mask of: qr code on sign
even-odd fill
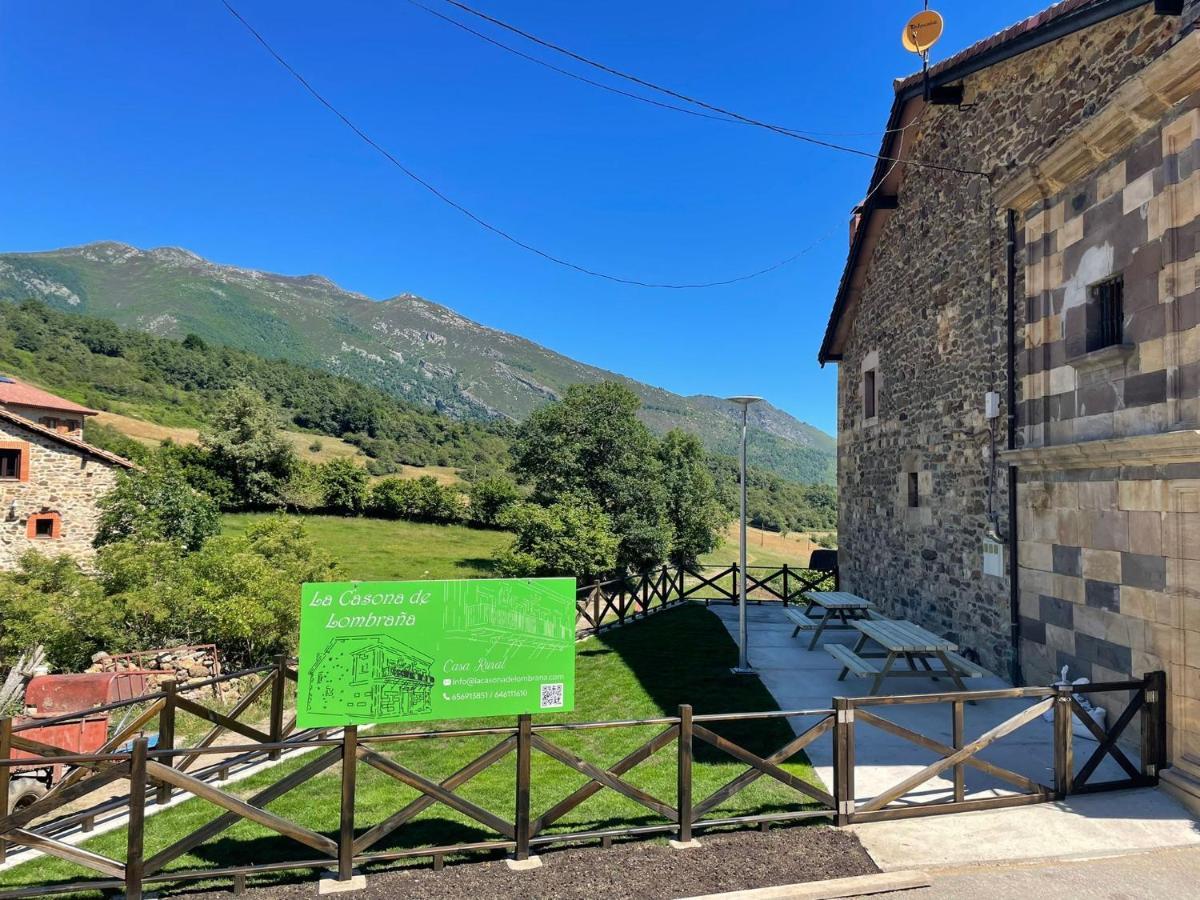
[[[564,703],[563,683],[541,684],[540,703],[540,708],[544,709],[559,708],[563,707]]]

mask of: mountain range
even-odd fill
[[[655,433],[678,427],[698,435],[711,451],[735,453],[740,415],[726,400],[706,395],[681,396],[572,359],[516,335],[484,326],[446,307],[408,293],[380,300],[343,289],[321,275],[288,276],[214,263],[184,249],[167,247],[144,250],[116,242],[102,242],[44,252],[0,254],[0,300],[36,298],[62,310],[97,316],[157,335],[180,338],[190,333],[213,342],[336,372],[459,419],[504,417],[520,420],[576,383],[613,379],[623,381],[643,399],[642,417]],[[807,482],[832,482],[836,443],[830,435],[764,402],[750,408],[754,462],[790,479]]]

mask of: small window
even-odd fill
[[[1091,352],[1122,343],[1124,318],[1123,305],[1123,277],[1118,276],[1094,285],[1090,288],[1087,315],[1087,351]]]
[[[43,513],[30,516],[28,521],[27,536],[31,539],[39,539],[43,540],[58,539],[61,535],[61,520],[58,513]]]
[[[907,484],[908,506],[911,508],[916,508],[920,506],[919,487],[919,477],[917,472],[909,472],[907,478]]]
[[[863,373],[863,410],[865,419],[874,419],[877,414],[877,370],[871,369]]]
[[[56,430],[59,426],[59,420],[55,417],[44,416],[39,419],[39,423],[44,426],[53,430]]]
[[[20,478],[21,470],[21,451],[17,449],[0,449],[0,479],[11,479],[15,480]]]

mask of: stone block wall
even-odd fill
[[[992,453],[1005,447],[1006,319],[1005,214],[994,193],[992,180],[911,166],[905,168],[896,210],[885,225],[872,259],[839,364],[839,545],[844,588],[873,599],[890,615],[908,618],[949,637],[991,669],[1006,675],[1011,659],[1009,578],[982,575],[982,541],[990,520],[1008,532],[1006,470]],[[1102,106],[1127,80],[1175,42],[1186,19],[1156,16],[1148,5],[967,77],[964,107],[927,107],[905,137],[906,154],[914,160],[1002,174],[1033,161]],[[879,406],[874,421],[863,421],[863,360],[878,353]],[[995,438],[983,413],[985,393],[998,391],[1002,402]],[[910,473],[918,473],[918,506],[910,507],[905,487]],[[1018,309],[1019,341],[1024,341],[1025,308]],[[1025,297],[1023,266],[1017,296]]]
[[[1177,108],[1162,126],[1150,129],[1128,150],[1041,204],[1026,220],[1028,321],[1020,364],[1024,400],[1020,416],[1025,446],[1045,446],[1157,432],[1200,424],[1200,92]],[[1118,275],[1123,279],[1123,345],[1088,352],[1089,286]]]
[[[5,420],[0,420],[0,442],[16,442],[28,444],[28,480],[0,480],[0,570],[13,569],[24,553],[32,548],[49,555],[68,553],[86,565],[94,556],[93,541],[96,535],[99,511],[97,501],[115,485],[119,469],[110,463]],[[28,524],[30,515],[57,513],[60,519],[59,538],[30,538]]]
[[[1172,708],[1168,724],[1192,733],[1178,736],[1200,751],[1200,463],[1127,464],[1121,465],[1024,472],[1019,487],[1021,655],[1026,677],[1035,684],[1055,680],[1064,665],[1072,678],[1085,677],[1095,681],[1119,681],[1160,670],[1167,672]]]

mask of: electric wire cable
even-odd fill
[[[900,163],[906,165],[972,176],[990,177],[989,173],[940,163],[903,160],[816,138],[784,127],[759,120],[687,95],[591,59],[565,47],[551,42],[456,0],[443,0],[448,4],[534,43],[606,73],[721,115],[797,140],[828,149],[872,159]]]
[[[587,267],[544,250],[517,237],[486,220],[452,198],[408,167],[384,147],[372,138],[323,95],[270,44],[263,35],[246,20],[228,0],[221,0],[223,6],[253,37],[280,66],[284,69],[317,101],[336,117],[361,140],[409,178],[441,201],[486,230],[547,261],[583,274],[616,283],[638,287],[673,290],[705,289],[726,286],[754,279],[778,270],[807,254],[826,239],[828,234],[793,255],[756,271],[725,279],[706,282],[684,283],[652,282],[616,275]]]
[[[417,0],[406,0],[409,4],[495,47],[569,78],[611,93],[646,104],[700,118],[737,125],[748,126],[747,122],[727,116],[709,113],[639,95],[587,77],[555,65],[503,42]],[[902,132],[911,127],[914,123],[905,126],[879,131],[836,132],[830,131],[816,131],[788,128],[791,133],[813,136],[880,136]]]

